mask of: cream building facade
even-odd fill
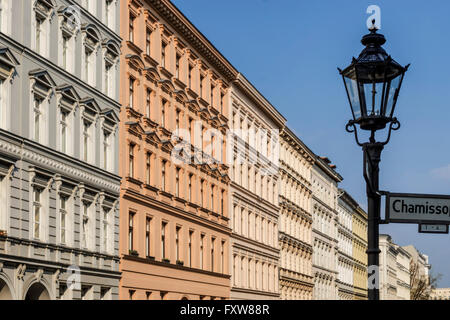
[[[352,220],[353,246],[352,253],[354,264],[353,282],[354,292],[354,300],[367,300],[368,296],[368,270],[367,272],[368,262],[367,252],[368,244],[367,240],[368,222],[368,217],[366,212],[361,207],[357,207],[353,215]]]
[[[231,169],[230,199],[231,237],[232,248],[231,259],[231,299],[243,299],[247,300],[258,299],[279,299],[279,288],[278,281],[280,252],[278,238],[279,204],[278,196],[279,192],[278,164],[279,160],[279,132],[286,121],[276,109],[239,73],[231,87],[231,92],[229,116],[229,125],[231,131],[227,138],[228,144],[227,154]]]
[[[450,300],[450,288],[435,288],[437,289],[433,289],[431,293],[430,300]]]
[[[354,273],[355,263],[353,256],[353,243],[354,239],[353,232],[353,215],[358,207],[358,204],[345,190],[339,189],[338,208],[338,231],[337,235],[338,241],[338,261],[337,265],[338,277],[338,300],[354,300]]]
[[[406,250],[394,243],[389,235],[380,235],[380,300],[410,300],[410,271],[411,255]]]
[[[282,300],[313,300],[313,294],[314,278],[312,268],[313,249],[312,244],[312,193],[311,172],[315,156],[291,130],[285,127],[280,136],[280,206],[281,210],[279,232],[279,242],[281,250],[279,285]]]
[[[314,284],[314,300],[334,300],[338,298],[338,291],[337,282],[338,274],[337,267],[338,249],[337,226],[338,223],[337,210],[338,183],[343,179],[335,170],[329,159],[324,157],[316,157],[312,172],[312,185],[313,195],[312,199],[313,215],[313,262]]]

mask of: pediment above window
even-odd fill
[[[149,67],[144,69],[145,75],[147,79],[153,82],[157,82],[161,80],[161,77],[158,70],[156,68],[152,67]]]
[[[52,180],[55,174],[47,170],[37,167],[31,167],[30,170],[31,183],[34,185],[44,189],[47,188],[47,187]]]
[[[106,50],[105,55],[105,59],[109,61],[111,64],[115,62],[118,58],[120,55],[120,46],[115,43],[114,41],[110,40],[108,41],[103,43],[103,46]]]
[[[80,101],[80,105],[83,109],[84,107],[84,112],[83,116],[89,118],[89,120],[94,121],[97,116],[101,113],[101,110],[97,102],[92,98],[85,98],[81,100]]]
[[[4,177],[9,175],[12,171],[14,167],[16,161],[20,159],[15,159],[9,156],[5,155],[0,155],[0,179],[4,178]]]
[[[85,34],[84,44],[89,50],[94,51],[99,43],[101,42],[101,34],[97,27],[95,25],[91,24],[85,24],[82,28],[82,30]]]
[[[158,83],[161,87],[164,92],[171,94],[175,91],[175,88],[171,81],[167,79],[165,79],[158,81]]]
[[[180,90],[176,90],[174,93],[176,98],[179,102],[183,103],[183,104],[188,102],[188,98],[185,92],[186,91]]]
[[[18,60],[17,60],[13,54],[10,49],[5,47],[6,48],[0,48],[0,78],[1,76],[4,80],[5,79],[12,75],[15,70],[16,66],[20,65]]]
[[[47,18],[52,14],[53,10],[56,6],[56,4],[54,0],[35,0],[34,5],[34,9],[37,16],[43,19]]]
[[[134,69],[140,72],[145,69],[145,65],[142,59],[137,55],[135,55],[129,54],[125,56],[125,58],[129,66]]]
[[[113,131],[116,126],[119,122],[120,121],[119,118],[116,113],[111,107],[110,109],[109,109],[102,111],[101,116],[103,117],[104,121],[104,126],[111,131]]]
[[[30,71],[29,76],[30,74],[30,79],[32,82],[32,86],[34,93],[40,94],[44,98],[48,96],[52,91],[55,86],[55,83],[47,71],[43,69],[37,69]]]
[[[77,93],[73,87],[74,86],[68,85],[63,85],[56,87],[56,92],[58,95],[60,105],[61,103],[64,107],[71,108],[75,107],[78,102],[80,99],[79,95]]]
[[[62,16],[61,28],[66,36],[71,36],[75,33],[78,33],[81,22],[80,19],[80,15],[79,11],[72,6],[65,6],[67,7],[62,7],[58,10],[58,14],[61,18]]]

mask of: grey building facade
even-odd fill
[[[67,0],[0,0],[0,228],[0,299],[118,299],[119,278],[119,202],[120,178],[118,174],[119,70],[120,40],[119,33],[119,0],[98,1],[94,0],[75,1]]]

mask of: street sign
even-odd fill
[[[387,222],[399,223],[436,224],[446,225],[450,224],[450,195],[433,195],[421,194],[393,193],[385,192],[386,198],[386,218]]]
[[[419,224],[419,233],[423,233],[440,234],[448,234],[449,232],[449,225],[431,224]]]

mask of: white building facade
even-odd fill
[[[353,215],[358,206],[358,204],[345,190],[339,189],[338,208],[338,231],[337,235],[338,241],[338,261],[337,265],[338,277],[338,300],[354,300],[354,274],[355,262],[353,256],[353,243],[354,239],[353,234]]]
[[[231,269],[231,299],[279,299],[279,286],[278,281],[280,250],[278,240],[279,202],[278,198],[279,194],[278,162],[279,158],[279,131],[284,125],[285,120],[276,110],[240,73],[232,86],[229,114],[231,134],[227,137],[228,145],[227,153],[231,169],[230,202],[230,213],[232,233],[231,238],[232,246]]]
[[[338,188],[337,184],[342,181],[342,177],[336,172],[328,159],[321,157],[316,157],[315,163],[312,169],[312,185],[313,195],[312,200],[313,214],[313,262],[314,284],[314,300],[336,300],[338,297],[338,286],[337,282],[338,276],[338,223],[337,204]]]
[[[380,300],[410,300],[410,271],[411,255],[401,247],[394,243],[389,235],[380,235],[379,246],[381,251],[380,256]]]

